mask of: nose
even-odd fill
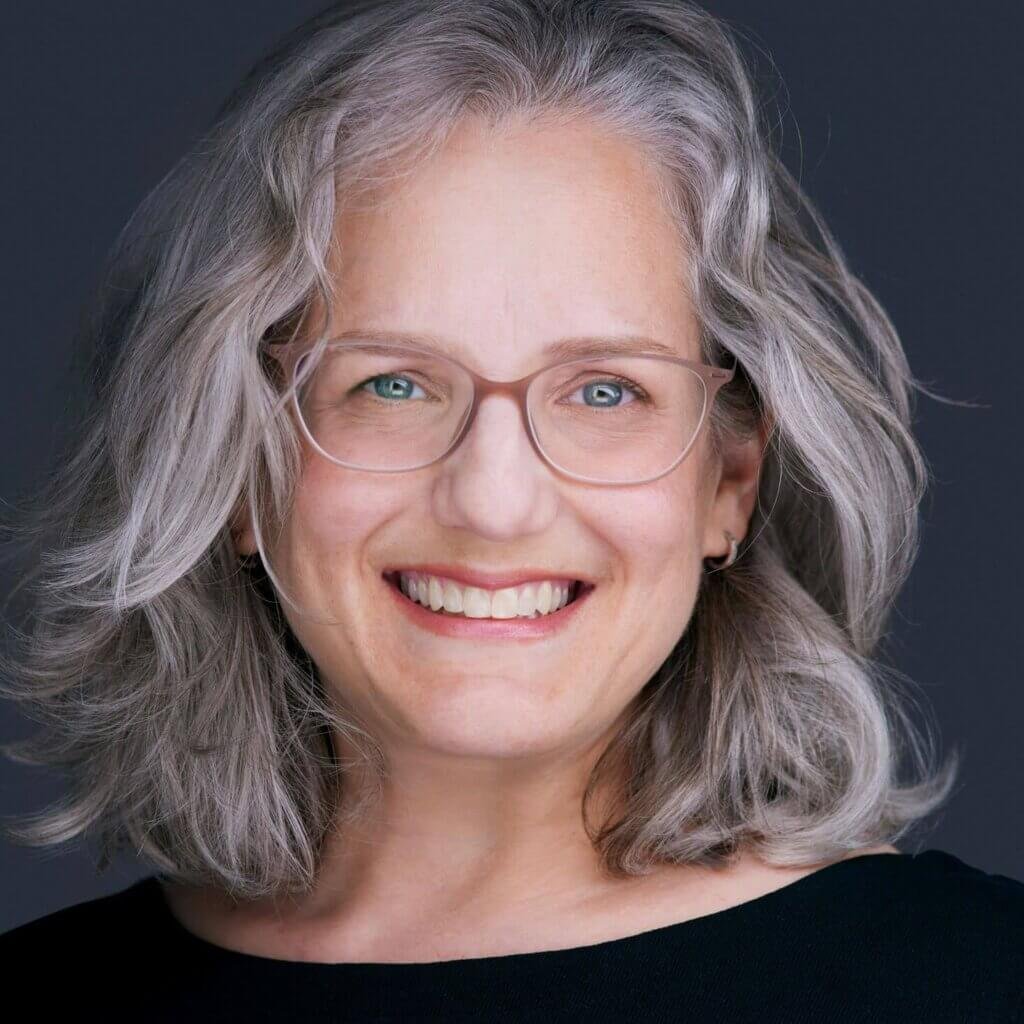
[[[507,395],[490,395],[480,401],[473,423],[457,448],[440,463],[432,494],[434,514],[442,525],[468,530],[494,541],[508,540],[544,531],[558,512],[558,486],[556,473],[533,446],[525,419],[514,399]]]

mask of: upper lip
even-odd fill
[[[413,572],[447,578],[468,586],[474,586],[486,589],[498,589],[517,586],[538,580],[564,579],[578,580],[587,585],[592,584],[590,580],[574,571],[528,568],[505,571],[490,571],[462,566],[447,565],[438,563],[396,566],[384,570],[384,575],[395,574],[402,572]]]

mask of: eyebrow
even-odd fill
[[[682,358],[677,347],[642,335],[618,334],[601,336],[589,335],[565,337],[549,343],[543,350],[544,354],[556,360],[611,353],[624,354],[647,352]],[[334,340],[365,340],[383,343],[402,344],[433,348],[445,355],[458,358],[454,345],[444,338],[433,334],[388,330],[351,328],[333,335]]]

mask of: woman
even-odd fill
[[[925,462],[909,429],[912,378],[895,330],[770,147],[736,43],[709,13],[675,0],[419,0],[338,5],[300,28],[244,82],[207,136],[146,201],[120,241],[97,323],[97,403],[77,448],[12,536],[47,544],[32,632],[7,666],[8,690],[48,726],[28,753],[75,768],[73,798],[12,837],[39,845],[98,834],[105,863],[129,843],[157,870],[126,890],[42,917],[3,936],[3,953],[14,968],[60,958],[60,1007],[149,1020],[816,1020],[1012,1020],[1024,1001],[1024,883],[977,869],[938,849],[906,854],[893,845],[949,795],[957,764],[929,765],[888,672],[872,655],[915,550]],[[898,750],[912,753],[915,778],[897,777]]]

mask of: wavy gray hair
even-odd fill
[[[734,355],[740,369],[712,410],[712,439],[770,424],[755,515],[736,564],[705,576],[689,627],[625,716],[623,729],[597,763],[581,811],[620,757],[629,765],[620,816],[587,830],[602,861],[614,874],[642,874],[659,861],[721,863],[743,843],[779,865],[813,862],[900,835],[943,802],[956,781],[957,755],[936,769],[932,734],[913,725],[899,674],[875,654],[890,608],[915,556],[928,468],[910,430],[912,389],[935,396],[912,377],[893,323],[849,267],[821,217],[776,154],[733,32],[706,11],[678,0],[367,0],[332,7],[296,29],[242,81],[204,136],[141,203],[112,248],[90,335],[92,402],[54,474],[5,528],[7,545],[40,552],[21,582],[31,583],[36,609],[5,663],[4,691],[44,727],[4,752],[18,762],[68,768],[72,789],[63,801],[5,831],[14,842],[48,846],[91,832],[100,840],[99,869],[127,846],[183,881],[220,886],[240,898],[309,890],[325,833],[337,824],[352,767],[371,766],[378,794],[386,766],[381,749],[327,691],[285,621],[265,564],[240,571],[228,531],[244,500],[264,536],[285,521],[301,466],[299,440],[282,408],[281,387],[257,351],[263,339],[294,337],[315,296],[332,298],[325,258],[338,208],[386,185],[441,145],[463,116],[484,117],[495,132],[519,118],[588,117],[646,148],[671,172],[666,197],[690,255],[685,271],[709,363]],[[361,761],[343,764],[332,749],[332,728],[356,741]]]

